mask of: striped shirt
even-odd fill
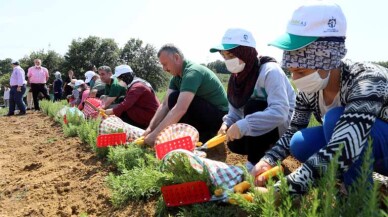
[[[329,163],[333,158],[340,146],[344,145],[343,150],[338,158],[339,171],[340,175],[347,171],[350,167],[360,156],[362,151],[367,143],[368,137],[377,118],[378,118],[388,123],[388,69],[378,65],[370,63],[354,63],[347,61],[341,64],[341,77],[340,98],[341,104],[345,109],[334,129],[330,142],[307,160],[301,167],[289,175],[287,177],[290,193],[302,193],[308,191],[308,184],[327,172]],[[272,165],[276,165],[277,160],[281,161],[290,154],[290,140],[294,133],[307,127],[312,113],[319,122],[321,122],[322,115],[319,104],[319,93],[308,94],[300,92],[297,97],[295,112],[289,128],[287,131],[271,150],[261,159]]]
[[[47,81],[49,77],[48,71],[47,68],[43,67],[40,66],[40,67],[33,66],[28,69],[28,73],[27,75],[29,79],[29,83],[40,84],[45,84]]]

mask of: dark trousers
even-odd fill
[[[216,135],[222,123],[222,118],[227,112],[219,110],[216,106],[201,98],[197,96],[195,96],[192,101],[185,115],[180,119],[179,123],[186,123],[192,126],[198,130],[201,142],[205,142],[211,138]],[[168,102],[168,106],[170,110],[174,107],[177,101],[180,91],[174,91],[169,95]]]
[[[53,101],[55,102],[56,101],[60,101],[62,96],[62,92],[57,92],[59,93],[54,93],[54,97]]]
[[[34,105],[34,109],[36,110],[40,110],[38,97],[39,93],[41,93],[43,94],[45,99],[50,100],[50,95],[49,97],[48,91],[45,84],[37,84],[31,83],[31,88],[33,96]]]
[[[278,128],[276,128],[267,133],[263,135],[257,136],[244,136],[240,139],[232,141],[227,144],[230,150],[235,153],[243,155],[248,155],[248,161],[254,165],[263,157],[265,153],[279,138]],[[256,100],[249,100],[244,108],[244,116],[260,111],[262,111],[266,109],[268,105],[266,101]]]
[[[126,123],[131,124],[129,125],[135,126],[137,127],[145,130],[148,126],[144,126],[136,122],[129,118],[126,112],[123,112],[120,117],[120,119]]]
[[[23,101],[23,96],[26,90],[26,89],[25,85],[23,85],[20,92],[17,91],[17,86],[11,86],[10,93],[9,106],[9,110],[8,114],[12,114],[13,116],[15,109],[15,105],[17,105],[17,106],[20,111],[20,113],[25,113],[26,111],[26,107]]]

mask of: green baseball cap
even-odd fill
[[[220,44],[222,45],[215,46],[209,50],[211,51],[209,52],[213,53],[223,50],[229,50],[235,48],[239,46],[238,44]]]
[[[296,50],[304,47],[310,44],[318,39],[320,37],[308,36],[302,36],[286,33],[268,44],[269,45],[279,48],[283,50],[290,51]]]

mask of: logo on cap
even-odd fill
[[[333,16],[330,20],[329,18],[328,25],[330,28],[334,28],[336,25],[336,20]]]
[[[248,36],[249,35],[245,34],[243,36],[245,40],[248,40]]]
[[[307,22],[305,21],[293,19],[290,21],[290,25],[301,26],[306,26],[307,24]]]

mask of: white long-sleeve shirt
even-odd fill
[[[229,102],[229,110],[228,114],[224,116],[223,121],[229,127],[235,122],[239,128],[242,136],[259,136],[269,132],[277,127],[279,130],[279,136],[283,135],[290,123],[295,105],[295,99],[296,97],[295,92],[284,72],[277,63],[271,62],[263,64],[260,68],[260,73],[255,86],[251,98],[256,99],[260,99],[268,102],[268,106],[264,111],[260,111],[247,115],[244,119],[244,107],[238,108],[233,107]]]

